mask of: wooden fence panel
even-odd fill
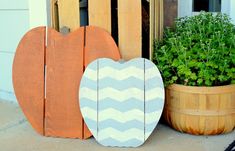
[[[100,27],[106,29],[111,34],[114,30],[118,37],[114,37],[118,42],[121,53],[123,59],[128,60],[137,57],[142,57],[142,51],[149,51],[149,58],[152,59],[153,51],[153,43],[155,39],[160,40],[163,35],[163,27],[164,21],[163,17],[169,18],[164,11],[164,6],[170,4],[169,0],[148,0],[149,4],[149,20],[150,24],[149,29],[150,33],[149,35],[150,39],[149,44],[149,50],[145,50],[148,48],[143,48],[142,39],[143,38],[142,31],[142,0],[117,0],[117,8],[118,22],[117,20],[118,28],[113,30],[112,24],[114,23],[112,20],[112,5],[111,0],[88,0],[89,24]],[[72,31],[80,26],[80,15],[79,0],[51,0],[53,5],[52,6],[52,24],[53,28],[58,29],[67,26]],[[163,3],[165,4],[163,7]]]
[[[80,13],[79,0],[58,0],[58,7],[59,23],[59,27],[60,29],[64,27],[67,27],[71,30],[69,31],[73,31],[79,27],[80,27]]]
[[[140,57],[142,56],[142,21],[141,0],[127,0],[129,1],[123,0],[118,0],[118,20],[119,46],[122,57],[125,60],[129,60],[133,58]]]
[[[163,0],[150,0],[150,59],[152,59],[153,53],[153,48],[154,50],[153,44],[154,46],[154,40],[160,40],[162,38],[163,34]]]
[[[107,30],[110,34],[111,32],[111,0],[90,0],[89,3],[88,7],[89,15],[89,25],[97,26]]]

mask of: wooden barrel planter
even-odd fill
[[[227,133],[232,131],[235,127],[235,85],[222,86],[214,87],[194,87],[174,84],[166,88],[166,100],[164,112],[164,117],[168,124],[178,131],[184,132],[196,135],[213,135]]]

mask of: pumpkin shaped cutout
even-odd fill
[[[117,46],[109,33],[100,28],[91,26],[82,27],[67,35],[63,35],[50,28],[47,29],[47,36],[46,33],[46,27],[39,27],[27,32],[20,42],[16,51],[13,66],[13,83],[16,96],[19,103],[25,115],[32,126],[37,132],[45,136],[60,137],[85,139],[91,136],[91,134],[83,120],[80,110],[78,100],[78,91],[80,83],[85,67],[92,61],[98,58],[105,57],[109,57],[115,60],[120,59],[120,54]]]
[[[119,147],[136,147],[142,145],[152,133],[158,122],[162,113],[164,104],[164,88],[162,79],[159,71],[155,65],[149,60],[141,58],[133,59],[125,63],[117,62],[110,59],[98,59],[90,64],[85,71],[81,81],[79,94],[80,100],[80,106],[83,117],[89,129],[97,141],[104,146]]]

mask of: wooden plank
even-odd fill
[[[66,36],[63,36],[55,30],[51,29],[48,30],[48,45],[46,53],[46,57],[47,71],[46,75],[47,77],[46,86],[45,123],[45,135],[48,136],[66,137],[73,138],[78,138],[83,139],[83,122],[79,107],[77,100],[77,92],[79,88],[80,80],[82,76],[83,72],[83,62],[84,36],[84,28],[79,28],[79,29]]]
[[[138,57],[142,57],[142,21],[141,4],[141,0],[130,0],[126,1],[122,0],[118,0],[118,22],[119,42],[119,46],[122,56],[123,59],[127,60]]]
[[[116,60],[120,60],[120,55],[117,47],[114,41],[109,33],[100,28],[96,27],[88,26],[90,27],[82,27],[76,30],[68,35],[64,36],[54,30],[49,29],[48,34],[48,38],[47,57],[46,61],[47,65],[47,71],[46,92],[45,127],[46,136],[54,136],[76,138],[84,139],[89,137],[92,135],[83,121],[82,117],[78,103],[78,92],[81,78],[83,74],[84,68],[86,66],[92,61],[98,58],[108,57]]]
[[[172,27],[174,24],[175,19],[178,17],[178,1],[176,0],[164,0],[164,27]]]
[[[51,27],[58,31],[59,31],[59,21],[58,18],[59,20],[58,7],[58,3],[57,2],[59,1],[55,0],[51,0],[50,2],[51,12]]]
[[[88,7],[89,13],[89,25],[92,25],[100,27],[107,30],[110,34],[111,32],[111,0],[89,0],[88,3],[89,3]]]
[[[44,133],[44,103],[44,62],[45,40],[45,27],[40,27],[32,30],[25,35],[18,46],[15,56],[13,67],[13,81],[15,93],[18,101],[24,113],[34,129],[39,133],[42,134]]]
[[[155,21],[154,23],[155,17],[155,0],[150,0],[150,46],[149,44],[150,48],[150,58],[152,61],[153,57],[154,46],[152,45],[154,45],[155,35],[155,27],[154,29],[155,25]]]
[[[80,14],[79,1],[77,0],[58,0],[59,19],[59,25],[60,29],[65,26],[69,28],[71,32],[75,30],[79,27],[80,27]]]
[[[153,45],[154,44],[153,41],[156,40],[161,40],[163,36],[163,24],[164,16],[163,10],[164,12],[163,5],[163,0],[150,0],[150,59],[152,59],[153,55],[154,48]]]
[[[160,4],[159,8],[160,6],[160,11],[158,12],[160,16],[159,19],[159,24],[158,22],[159,26],[159,39],[162,39],[163,35],[163,31],[164,27],[163,28],[164,22],[164,5],[163,0],[159,0],[159,6]]]

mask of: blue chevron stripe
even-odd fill
[[[123,147],[121,146],[126,147],[137,147],[143,144],[144,142],[145,141],[136,140],[138,139],[133,139],[123,142],[118,141],[112,138],[108,138],[106,139],[98,142],[101,144],[105,146],[114,146]]]
[[[86,87],[93,90],[97,90],[97,81],[93,81],[93,80],[86,78],[88,77],[83,76],[80,86],[82,89],[82,87]]]
[[[142,123],[141,121],[133,120],[124,123],[120,123],[120,122],[113,120],[115,119],[110,119],[100,122],[100,120],[97,126],[97,121],[92,120],[88,118],[85,118],[85,122],[88,126],[89,124],[89,128],[92,129],[96,130],[98,125],[98,129],[101,130],[111,127],[119,131],[126,131],[132,128],[137,128],[135,129],[143,130],[144,132],[144,119]],[[145,132],[150,132],[156,127],[157,121],[149,124],[145,124]]]
[[[139,90],[144,90],[144,81],[141,80],[134,77],[130,77],[124,80],[119,81],[111,78],[110,77],[106,77],[108,78],[99,79],[99,88],[100,90],[104,88],[111,87],[120,91],[121,90],[123,90],[135,87],[136,88],[141,89]],[[97,81],[94,81],[84,76],[82,80],[84,80],[86,82],[85,87],[89,88],[93,90],[97,90]],[[134,86],[133,84],[134,82]]]
[[[162,88],[163,88],[163,83],[161,78],[159,77],[155,77],[153,78],[152,78],[148,80],[145,81],[145,89],[146,91],[150,90],[154,88],[159,88],[157,87]]]
[[[136,109],[138,109],[144,112],[144,102],[136,99],[129,99],[123,102],[119,102],[115,100],[108,98],[107,98],[103,100],[99,100],[99,111],[106,110],[104,109],[112,108],[122,112],[125,112],[135,108]],[[86,98],[82,98],[83,100],[80,104],[80,106],[81,108],[86,107],[88,107],[94,110],[97,110],[97,102],[90,100]]]
[[[135,67],[140,69],[144,69],[144,60],[140,61],[140,59],[132,59],[131,61],[123,63],[124,64],[117,63],[113,61],[110,61],[110,59],[103,59],[99,60],[99,69],[101,69],[105,67],[110,67],[114,69],[120,70],[125,69],[131,67]]]
[[[112,108],[122,112],[126,112],[132,109],[138,109],[144,112],[144,102],[136,99],[129,99],[123,102],[119,102],[115,100],[109,98],[105,98],[107,99],[101,100],[99,102],[99,111],[106,110],[104,109]],[[162,99],[158,98],[151,100],[147,102],[146,103],[146,108],[145,113],[151,113],[162,109],[162,105],[164,101]],[[86,98],[82,98],[84,101],[81,102],[80,105],[81,108],[86,107],[88,107],[94,110],[97,110],[97,102],[90,100]]]
[[[145,70],[155,67],[157,68],[157,66],[153,63],[147,60],[146,62],[145,60]]]
[[[145,125],[145,133],[148,133],[153,131],[156,126],[157,122],[158,121],[148,124]]]
[[[160,110],[162,110],[164,102],[164,100],[160,98],[155,98],[145,103],[145,109],[146,107],[145,113],[150,113]]]
[[[98,60],[94,61],[93,62],[89,64],[89,69],[96,71],[97,71],[98,64],[97,61]]]
[[[134,77],[130,77],[124,80],[119,81],[111,78],[109,77],[102,79],[99,80],[99,88],[100,90],[108,87],[111,87],[120,91],[135,87],[136,88],[141,89],[139,90],[144,90],[144,81],[141,80]],[[161,89],[163,86],[162,79],[159,77],[155,77],[145,81],[145,90],[148,91],[154,88],[160,87]],[[86,87],[93,90],[97,90],[97,82],[87,78],[88,77],[83,77],[83,81],[86,81],[86,86],[82,86],[85,84],[81,83],[81,86]]]

